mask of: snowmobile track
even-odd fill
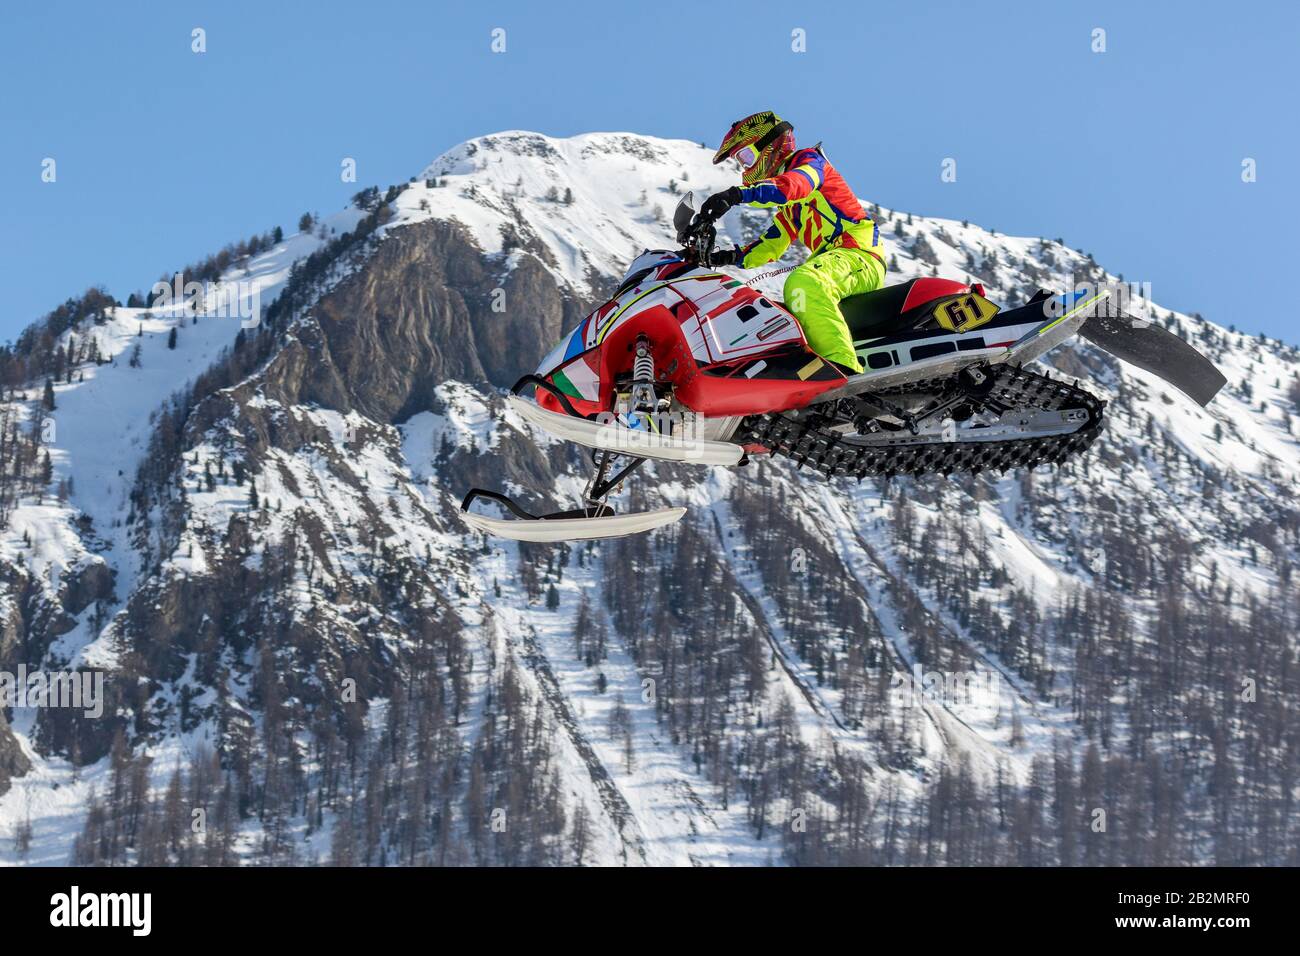
[[[969,473],[1036,467],[1041,464],[1058,464],[1087,450],[1102,431],[1105,402],[1077,386],[1017,367],[995,366],[995,386],[983,402],[994,402],[1015,408],[1045,410],[1086,409],[1090,418],[1079,430],[1068,434],[996,441],[909,442],[905,433],[889,444],[861,444],[810,422],[804,423],[779,413],[748,417],[742,421],[733,440],[743,444],[756,443],[767,447],[773,454],[793,459],[801,469],[806,466],[822,473],[827,478],[881,476]],[[871,393],[883,397],[906,392],[931,391],[940,396],[950,384],[948,379],[934,379]]]

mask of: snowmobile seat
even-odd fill
[[[839,304],[854,342],[915,329],[938,326],[931,312],[931,304],[937,299],[968,292],[973,289],[983,295],[981,285],[969,286],[952,280],[935,277],[922,277],[845,298]]]
[[[936,277],[919,277],[900,284],[888,286],[841,300],[840,307],[854,341],[882,336],[909,330],[937,326],[932,310],[934,301],[974,290],[982,295],[984,291],[980,285],[969,286],[951,279]]]
[[[913,283],[907,282],[844,298],[840,302],[840,308],[849,328],[853,341],[887,335],[904,327],[904,306]]]
[[[852,337],[855,341],[885,335],[905,327],[902,311],[913,282],[908,282],[844,298],[840,302],[840,309],[846,320]],[[783,302],[779,302],[783,308],[790,308]]]

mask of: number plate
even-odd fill
[[[956,332],[966,332],[985,324],[998,313],[999,307],[994,303],[974,292],[947,298],[935,304],[934,314],[940,326],[945,329]]]

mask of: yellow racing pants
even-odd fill
[[[885,278],[885,264],[876,256],[860,248],[836,247],[814,256],[791,272],[785,281],[783,294],[785,305],[798,318],[810,347],[823,358],[859,372],[863,367],[856,356],[850,332],[838,304],[842,298],[878,289]]]

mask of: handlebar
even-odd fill
[[[700,214],[696,214],[687,230],[683,241],[687,250],[693,254],[696,261],[706,268],[711,267],[711,257],[716,239],[716,227],[713,221]]]
[[[711,258],[716,237],[716,228],[713,220],[695,212],[693,205],[693,192],[688,192],[679,202],[674,214],[673,221],[677,241],[684,246],[687,256],[706,268],[710,268],[712,264]]]

